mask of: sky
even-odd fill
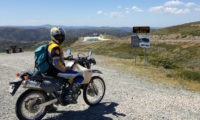
[[[164,27],[197,21],[200,21],[200,0],[0,0],[0,26],[33,26],[49,24],[54,25],[77,26],[99,26],[122,27],[143,26],[160,27]]]

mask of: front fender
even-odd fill
[[[100,71],[98,70],[92,70],[93,74],[94,73],[104,74]]]

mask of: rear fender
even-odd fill
[[[18,80],[20,81],[11,82],[9,83],[10,87],[13,87],[15,89],[11,92],[9,93],[13,96],[14,96],[16,92],[22,83],[22,80]]]

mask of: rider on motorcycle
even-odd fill
[[[55,77],[55,79],[56,80],[52,80],[44,81],[44,85],[42,86],[47,86],[47,89],[51,89],[58,90],[62,83],[60,83],[62,82],[58,80],[60,79],[56,79],[56,77],[61,77],[67,74],[73,73],[78,74],[80,73],[73,71],[72,71],[70,67],[69,68],[65,66],[64,60],[64,56],[61,45],[65,39],[65,33],[63,29],[59,27],[54,27],[50,30],[51,40],[48,46],[48,62],[50,66],[47,72],[47,75]],[[80,87],[80,83],[78,82],[74,82],[70,88],[69,94],[68,96],[72,95],[73,92],[78,90]],[[71,96],[70,98],[69,96],[68,101],[72,103],[76,103],[76,99],[75,101]],[[57,75],[59,74],[60,76]]]
[[[92,52],[89,52],[88,56],[83,57],[79,57],[80,52],[77,57],[78,58],[73,58],[73,55],[71,55],[71,51],[69,50],[66,52],[70,55],[66,58],[65,59],[63,53],[61,45],[65,38],[65,34],[62,28],[55,27],[51,29],[51,35],[52,41],[47,45],[42,45],[35,50],[35,63],[34,70],[29,70],[16,74],[17,77],[20,77],[15,81],[9,83],[9,91],[12,96],[16,93],[17,89],[22,85],[23,88],[27,88],[19,97],[16,103],[15,110],[17,117],[21,120],[41,120],[45,116],[46,112],[55,112],[57,108],[53,106],[54,104],[64,106],[74,103],[78,98],[81,93],[80,87],[83,89],[83,98],[86,104],[93,106],[99,104],[103,98],[105,93],[105,84],[103,79],[99,76],[93,75],[97,73],[102,75],[102,71],[90,69],[91,64],[96,64],[95,58],[87,58],[91,56]],[[66,62],[67,68],[65,65],[64,60],[70,60]],[[101,84],[95,84],[99,82]]]
[[[47,70],[47,74],[54,76],[55,76],[60,72],[64,72],[68,69],[65,66],[64,60],[64,56],[61,45],[65,39],[65,34],[63,29],[62,28],[54,27],[53,27],[50,32],[51,38],[51,40],[48,47],[48,61],[50,65],[50,67],[48,71]]]

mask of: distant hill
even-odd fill
[[[0,26],[0,39],[2,39],[12,41],[45,41],[50,39],[49,31],[53,26],[57,26],[55,25],[45,24],[47,25],[35,26]],[[104,26],[100,27],[90,26],[66,26],[60,25],[60,27],[64,28],[66,31],[66,35],[67,39],[70,38],[76,38],[78,37],[90,35],[94,33],[110,35],[118,37],[122,37],[132,35],[132,27],[114,27]],[[153,27],[152,30],[156,29],[158,29]]]
[[[0,27],[0,39],[15,41],[45,41],[50,39],[50,36],[49,31],[52,26],[50,25],[45,25],[43,26],[37,26],[33,27],[29,26],[14,27],[8,26]],[[119,28],[103,27],[67,27],[63,27],[66,31],[66,38],[73,38],[77,37],[90,35],[94,33],[112,35],[118,37],[122,37],[126,36],[131,35],[131,31],[124,30],[124,27],[123,30]]]
[[[0,38],[5,40],[14,41],[42,41],[50,39],[49,34],[49,30],[47,29],[27,29],[15,27],[1,27],[0,30]]]
[[[4,46],[3,48],[1,45],[0,51],[4,50],[6,46],[11,45],[19,44],[23,46],[28,46],[33,43],[36,42],[46,41],[50,40],[50,36],[49,32],[50,28],[54,26],[55,25],[51,25],[47,24],[48,25],[34,26],[1,26],[0,29],[0,43],[5,45]],[[68,43],[64,43],[67,45],[70,45],[72,40],[74,43],[79,37],[91,35],[94,33],[101,34],[109,35],[117,37],[123,37],[132,35],[132,27],[110,27],[104,26],[100,27],[88,26],[60,26],[65,29],[66,33],[66,39],[69,39]],[[151,39],[157,39],[161,40],[170,39],[172,40],[181,39],[191,40],[196,39],[200,39],[200,22],[192,22],[194,23],[189,23],[160,29],[152,27],[151,30]]]
[[[8,26],[0,27],[0,42],[1,46],[0,47],[0,51],[4,51],[7,48],[12,45],[16,45],[23,48],[34,49],[37,45],[34,44],[39,44],[43,41],[49,41],[50,39],[50,32],[49,34],[50,28],[53,26],[49,25],[45,25],[43,26],[14,26],[16,27]],[[84,36],[92,35],[93,33],[110,35],[118,37],[122,37],[127,36],[132,34],[131,32],[123,30],[118,29],[120,28],[96,27],[88,27],[84,26],[86,27],[62,27],[65,29],[66,33],[66,39],[68,40],[65,40],[64,45],[67,46],[75,42],[79,37]]]
[[[194,36],[200,36],[200,21],[196,22],[188,23],[185,24],[174,26],[169,27],[160,29],[152,30],[151,33],[153,35],[164,35],[177,34],[181,34],[183,38],[184,37],[185,37],[189,35]]]

